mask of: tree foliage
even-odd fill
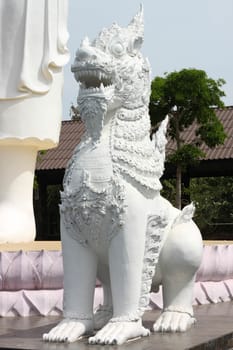
[[[233,239],[232,235],[233,229],[233,177],[213,177],[192,179],[190,185],[190,196],[196,205],[196,210],[195,219],[202,232],[205,239]]]
[[[177,207],[181,207],[181,173],[187,166],[200,159],[204,154],[199,147],[204,143],[209,147],[215,147],[216,145],[223,144],[226,137],[223,127],[216,115],[215,109],[225,107],[221,99],[225,95],[221,88],[224,83],[223,79],[214,80],[208,77],[205,71],[194,69],[184,69],[178,72],[167,73],[162,77],[156,77],[152,82],[151,88],[152,88],[150,103],[150,112],[152,127],[159,122],[168,114],[170,117],[170,121],[168,130],[168,134],[175,143],[175,151],[169,155],[168,161],[176,165],[177,189],[177,198],[176,203]],[[188,145],[184,141],[182,132],[186,129],[192,126],[195,130],[195,137]]]
[[[217,177],[195,178],[191,179],[189,189],[184,189],[190,197],[191,201],[193,201],[196,207],[194,220],[200,229],[204,239],[217,240],[221,239],[232,240],[233,238],[232,231],[233,233],[233,177],[228,176],[226,177]],[[175,179],[163,179],[162,182],[163,186],[162,195],[168,199],[171,203],[175,204],[175,192],[176,190]]]

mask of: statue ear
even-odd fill
[[[140,50],[143,43],[143,39],[142,37],[138,37],[134,39],[132,43],[132,47],[134,52],[136,52]]]
[[[138,25],[142,24],[143,26],[144,22],[144,13],[143,6],[144,5],[140,4],[140,8],[138,13],[135,15],[131,21],[128,26],[129,28],[132,25]]]
[[[127,27],[130,31],[135,32],[135,36],[144,36],[144,13],[142,4],[141,3],[139,12],[135,15]]]
[[[141,3],[139,12],[136,14],[129,24],[127,28],[130,32],[131,35],[130,35],[133,39],[131,45],[132,46],[131,49],[133,49],[135,51],[139,51],[142,45],[144,36],[144,18],[143,7]]]

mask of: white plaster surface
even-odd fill
[[[66,28],[67,6],[67,0],[45,1],[9,0],[0,2],[0,14],[1,18],[0,27],[1,36],[0,47],[0,55],[1,59],[0,70],[1,81],[0,88],[0,162],[1,166],[0,183],[0,242],[28,242],[35,239],[35,227],[32,203],[32,194],[35,163],[38,150],[51,148],[56,146],[58,142],[62,115],[62,98],[63,75],[62,68],[69,58],[68,51],[66,47],[68,36]]]
[[[72,69],[76,79],[80,84],[78,100],[80,114],[86,125],[86,135],[75,151],[66,171],[61,208],[61,229],[64,265],[64,320],[47,334],[44,335],[44,340],[73,342],[94,328],[101,328],[94,336],[88,339],[90,344],[121,344],[132,338],[150,335],[149,331],[142,326],[141,317],[149,303],[151,286],[154,290],[163,284],[163,312],[154,325],[154,331],[175,332],[184,332],[195,322],[192,306],[192,298],[196,272],[201,262],[202,250],[202,242],[199,230],[192,220],[194,209],[192,204],[184,208],[182,212],[176,209],[166,200],[160,196],[161,185],[159,180],[164,170],[167,117],[162,123],[152,142],[149,137],[150,125],[148,110],[150,91],[150,67],[148,61],[141,55],[140,50],[143,39],[143,13],[142,8],[125,29],[114,23],[110,29],[103,29],[92,44],[87,37],[78,49]],[[96,277],[102,282],[104,296],[103,307],[93,316],[93,301]]]

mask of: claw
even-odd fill
[[[194,322],[194,319],[189,313],[185,312],[180,312],[172,311],[166,312],[165,310],[156,322],[153,327],[154,331],[157,332],[184,332],[191,327],[191,326]]]

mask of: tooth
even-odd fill
[[[100,91],[103,92],[104,92],[104,86],[102,82],[101,81],[100,87]]]

